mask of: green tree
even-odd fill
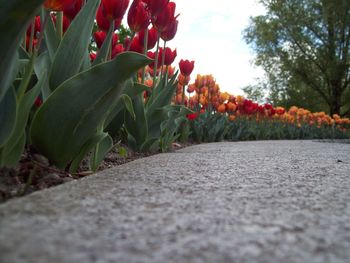
[[[350,0],[260,0],[268,12],[264,15],[253,17],[249,26],[244,33],[244,37],[247,43],[251,45],[256,53],[256,64],[262,66],[265,70],[269,80],[270,90],[279,91],[285,96],[295,96],[295,91],[302,92],[306,102],[313,104],[312,99],[320,100],[319,105],[326,105],[330,114],[350,114],[349,90],[350,86],[350,4]]]

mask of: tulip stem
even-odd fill
[[[147,53],[148,47],[148,29],[145,29],[144,38],[144,50],[143,50],[144,52],[143,53],[146,57]],[[142,82],[140,83],[144,84],[145,78],[145,67],[143,67],[142,72]]]
[[[161,72],[161,77],[162,77],[166,74],[163,74],[163,69],[165,61],[165,53],[166,45],[166,41],[164,41],[162,56]]]
[[[115,24],[114,23],[112,20],[110,23],[110,29],[112,33],[111,33],[112,35],[110,45],[108,51],[108,59],[106,60],[110,60],[112,59],[113,45],[114,29]]]
[[[63,34],[63,12],[61,11],[56,13],[56,32],[59,39],[61,41]]]
[[[154,89],[156,85],[157,71],[158,64],[159,50],[160,35],[158,31],[157,36],[157,42],[155,58],[154,64],[153,81],[153,87],[152,91]]]

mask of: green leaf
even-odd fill
[[[0,148],[4,145],[9,138],[15,126],[16,122],[16,114],[17,110],[16,101],[16,96],[13,88],[12,88],[7,91],[7,92],[5,96],[1,102],[0,103],[0,124],[1,122],[0,131]]]
[[[70,170],[69,168],[70,173],[75,173],[79,167],[79,166],[81,162],[88,153],[93,150],[94,147],[108,135],[105,133],[99,133],[101,134],[96,134],[85,143],[80,150],[80,151],[75,157],[70,166]]]
[[[151,150],[154,146],[157,141],[159,141],[159,140],[158,136],[157,138],[151,138],[147,140],[141,145],[140,150],[142,152],[146,152]]]
[[[96,171],[103,160],[106,154],[112,149],[113,145],[113,141],[111,137],[107,134],[106,135],[98,144],[95,149],[91,162],[91,169],[94,171]]]
[[[47,74],[48,70],[51,66],[51,62],[50,60],[49,53],[47,52],[43,52],[36,58],[34,66],[34,70],[36,75],[39,79],[39,81],[41,77],[44,77],[45,78],[45,82],[43,82],[41,92],[42,92],[43,100],[45,101],[51,93],[50,87],[49,86]]]
[[[12,151],[12,156],[15,152],[19,152],[12,149],[19,146],[18,141],[22,138],[22,134],[25,133],[25,129],[28,121],[29,114],[34,102],[40,91],[43,83],[47,80],[47,75],[46,77],[42,77],[40,81],[30,90],[25,93],[22,99],[18,100],[17,107],[16,124],[8,140],[4,146],[2,152],[3,150],[4,155],[9,155]],[[22,153],[20,151],[19,155]]]
[[[30,132],[33,144],[39,151],[53,162],[60,168],[64,168],[67,164],[77,156],[85,143],[96,134],[97,128],[106,118],[111,106],[113,106],[118,98],[124,84],[136,71],[150,62],[149,58],[134,52],[126,52],[121,54],[111,61],[99,64],[91,69],[78,74],[60,85],[40,108],[34,116]]]
[[[124,94],[128,96],[132,99],[134,98],[145,91],[149,91],[151,89],[150,88],[146,86],[139,83],[135,83],[131,80],[130,80],[125,83],[122,94]],[[111,110],[105,123],[105,127],[110,125],[111,122],[115,123],[116,122],[115,118],[120,116],[120,112],[124,110],[125,108],[125,104],[122,99],[119,99],[115,107]]]
[[[1,150],[0,153],[0,167],[4,166],[9,167],[14,167],[19,161],[21,157],[21,155],[25,146],[26,139],[26,135],[24,131],[21,135],[21,137],[19,137],[15,145],[12,146],[10,151],[6,151],[6,152]]]
[[[144,109],[144,104],[140,94],[133,99],[133,106],[136,118],[136,119],[132,118],[132,116],[128,113],[125,114],[125,127],[128,133],[128,135],[133,137],[137,146],[137,147],[133,149],[140,150],[143,143],[147,140],[148,134],[148,127]]]
[[[22,36],[25,31],[29,21],[34,15],[38,8],[45,0],[34,0],[30,1],[26,0],[15,0],[9,1],[1,0],[0,17],[0,30],[1,34],[0,49],[0,89],[0,102],[10,87],[16,74],[17,52]]]
[[[55,90],[59,85],[79,72],[83,63],[90,40],[96,12],[98,6],[100,1],[87,1],[87,2],[75,18],[64,35],[55,55],[52,65],[50,76],[50,86],[51,90]]]
[[[134,111],[133,104],[131,99],[128,95],[124,94],[122,94],[121,97],[123,99],[125,106],[125,107],[133,119],[134,120],[136,120],[136,116]]]
[[[47,48],[50,60],[53,61],[56,52],[60,43],[60,39],[58,38],[53,20],[49,17],[45,26],[44,31],[45,44]],[[46,16],[50,16],[50,11],[43,8],[41,10],[41,21],[44,21]]]

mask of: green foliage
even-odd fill
[[[0,58],[1,56],[0,65],[0,103],[7,92],[11,85],[17,73],[18,54],[17,52],[20,42],[20,35],[24,33],[28,23],[44,0],[35,0],[31,1],[23,0],[9,1],[1,0],[0,17],[0,30],[1,34],[0,49]]]
[[[104,124],[109,112],[116,102],[123,88],[124,83],[140,68],[148,64],[149,60],[144,56],[131,52],[121,54],[111,61],[97,65],[88,70],[78,74],[63,83],[57,88],[40,108],[34,117],[31,129],[31,137],[34,146],[60,168],[63,168],[78,155],[83,147],[87,143],[98,133],[97,127]]]
[[[25,52],[18,48],[21,40],[20,35],[24,34],[30,19],[36,12],[43,0],[26,1],[22,0],[16,1],[2,1],[0,11],[0,30],[1,34],[0,53],[1,58],[0,63],[0,154],[0,166],[13,166],[19,159],[23,150],[25,142],[25,126],[27,122],[30,110],[41,83],[31,90],[31,82],[33,67],[33,58],[29,61],[27,56],[26,59],[20,59]],[[25,69],[25,76],[18,76],[24,67]]]
[[[165,110],[167,113],[167,119],[161,123],[161,134],[159,143],[160,149],[163,152],[169,151],[171,148],[173,143],[178,139],[181,134],[178,132],[180,128],[183,124],[187,123],[187,119],[184,117],[188,114],[192,113],[192,111],[185,107],[181,105],[170,105],[165,108]]]
[[[10,89],[11,93],[8,98],[4,97],[9,104],[4,106],[9,106],[9,110],[14,111],[9,113],[9,116],[15,116],[14,122],[5,120],[4,127],[11,123],[12,128],[6,141],[0,146],[0,167],[5,166],[11,167],[16,165],[20,158],[25,146],[26,138],[26,127],[32,106],[42,87],[45,82],[45,76],[41,76],[41,78],[32,89],[28,89],[29,81],[33,71],[33,64],[34,56],[27,64],[25,74],[21,80],[16,94],[15,88]]]
[[[88,1],[72,22],[64,36],[55,53],[51,68],[50,77],[50,89],[53,91],[63,82],[76,74],[80,71],[85,57],[87,53],[88,44],[89,45],[96,12],[100,1]]]
[[[219,113],[213,113],[206,111],[205,113],[201,113],[196,119],[191,121],[191,136],[194,141],[201,142],[215,142],[222,141],[226,135],[228,131],[228,123],[227,116]]]
[[[163,76],[156,87],[152,91],[146,103],[141,95],[139,95],[133,98],[133,107],[135,114],[135,118],[125,111],[125,127],[128,134],[128,145],[134,150],[141,152],[160,149],[164,152],[170,148],[171,144],[177,137],[176,133],[179,123],[179,119],[183,117],[191,111],[182,106],[170,105],[177,83],[175,74],[172,78],[168,80],[167,76]]]
[[[322,100],[323,110],[332,114],[341,112],[346,102],[345,94],[350,88],[350,77],[348,73],[350,68],[350,5],[350,1],[334,0],[319,1],[293,0],[260,0],[267,11],[266,15],[252,17],[250,26],[245,31],[245,39],[253,48],[256,53],[256,64],[262,66],[266,71],[269,83],[269,87],[274,93],[283,97],[289,97],[293,100],[297,100],[300,95],[298,91],[304,92],[307,97],[306,89],[312,90],[317,96],[317,100]],[[312,105],[311,97],[306,100]],[[305,107],[308,105],[300,105]]]

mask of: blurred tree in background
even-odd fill
[[[274,103],[283,106],[297,105],[314,111],[323,110],[331,114],[350,115],[350,0],[260,0],[261,4],[266,8],[267,14],[250,18],[251,22],[244,32],[244,37],[247,43],[252,47],[256,54],[255,64],[263,67],[266,73],[267,81],[264,85],[259,86],[268,90],[269,96]]]

